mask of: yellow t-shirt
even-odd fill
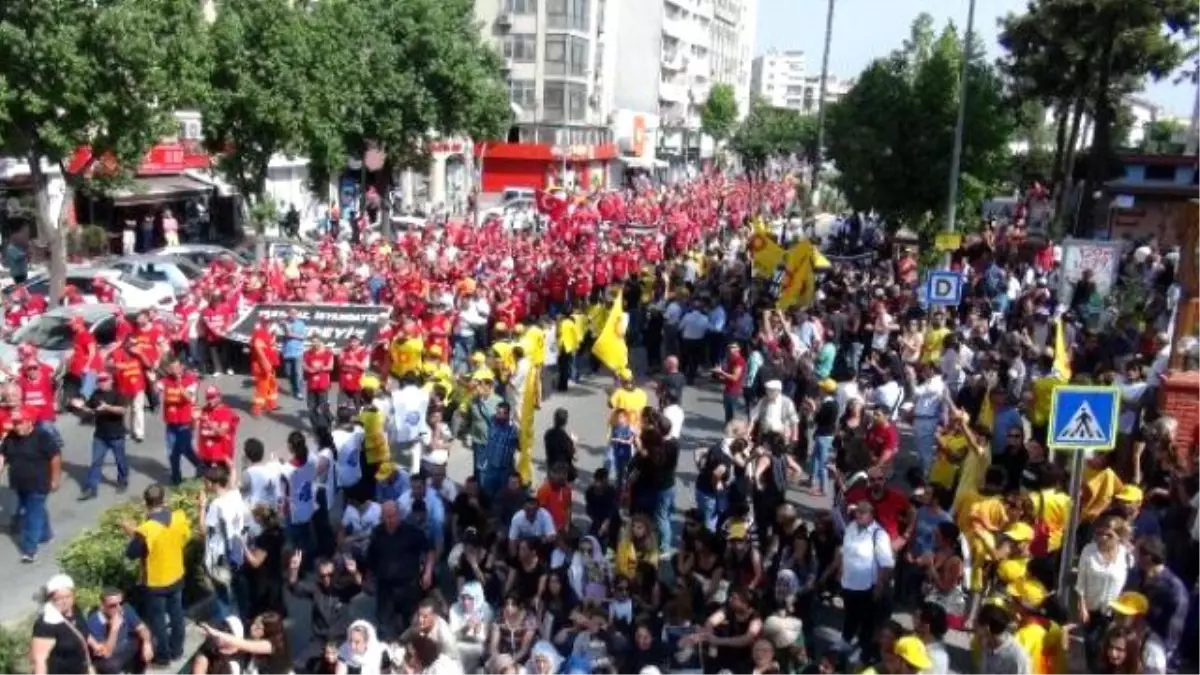
[[[950,329],[944,328],[932,328],[926,331],[921,354],[921,360],[926,363],[935,364],[940,360],[945,338],[950,334]]]
[[[449,364],[440,361],[430,360],[426,360],[423,366],[424,373],[428,379],[429,384],[432,385],[442,385],[448,395],[453,392],[454,386],[454,377],[453,372]],[[432,386],[429,389],[432,393]]]
[[[545,333],[540,327],[534,326],[530,326],[522,337],[521,341],[521,345],[526,354],[530,359],[533,366],[538,367],[544,366],[545,362]]]
[[[424,346],[422,339],[417,337],[394,341],[391,350],[391,372],[397,377],[417,372],[421,369]]]
[[[1071,509],[1071,500],[1069,495],[1057,490],[1043,490],[1029,494],[1033,506],[1032,515],[1045,525],[1048,535],[1048,551],[1053,552],[1061,550],[1063,537]]]
[[[940,446],[938,453],[931,466],[928,479],[931,484],[948,489],[953,488],[965,457],[969,448],[968,440],[962,433],[947,433],[939,436]]]
[[[609,403],[613,411],[623,411],[627,413],[630,426],[635,429],[640,429],[642,412],[648,402],[648,397],[645,391],[640,388],[629,390],[620,387],[611,395]]]
[[[571,317],[566,317],[559,321],[557,332],[559,349],[565,353],[572,354],[578,351],[580,346],[582,337],[579,329],[579,324]]]
[[[1047,657],[1046,643],[1048,632],[1047,628],[1035,622],[1027,622],[1015,631],[1014,638],[1017,644],[1026,652],[1030,659],[1032,675],[1047,675],[1053,672],[1053,659]]]
[[[1119,477],[1109,468],[1098,471],[1090,468],[1086,468],[1083,475],[1083,486],[1080,509],[1080,518],[1084,523],[1095,519],[1110,505],[1115,495],[1123,488],[1123,484]]]
[[[372,464],[379,464],[389,459],[389,447],[384,427],[385,423],[385,418],[382,412],[371,406],[362,410],[359,415],[359,419],[364,429],[363,447],[366,457],[366,462]]]
[[[1046,426],[1049,420],[1054,389],[1068,382],[1056,374],[1035,380],[1032,386],[1033,400],[1033,408],[1031,416],[1031,423],[1035,426]]]
[[[506,377],[515,371],[515,360],[513,354],[513,343],[506,341],[499,341],[492,344],[492,349],[497,358],[500,372],[496,374]]]

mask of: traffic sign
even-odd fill
[[[951,271],[933,271],[929,273],[926,297],[927,301],[930,305],[955,306],[960,305],[963,287],[963,280],[961,274]]]
[[[1119,410],[1119,391],[1112,387],[1078,386],[1061,386],[1054,389],[1052,397],[1050,423],[1048,433],[1048,445],[1051,449],[1109,451],[1115,447],[1117,434]]]
[[[963,238],[962,233],[946,232],[936,234],[935,243],[936,250],[945,252],[956,251],[961,247]]]

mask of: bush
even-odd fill
[[[30,672],[28,665],[28,658],[29,636],[32,626],[27,624],[20,629],[0,627],[0,673],[17,673]]]
[[[139,574],[138,565],[124,556],[129,538],[119,525],[124,521],[139,523],[144,519],[146,512],[143,502],[139,497],[113,507],[100,514],[98,526],[85,530],[62,548],[58,555],[59,566],[75,582],[78,605],[85,612],[96,606],[101,592],[105,588],[120,588],[131,599],[137,598],[139,588]],[[197,600],[208,591],[203,585],[201,540],[197,537],[193,539],[186,553],[187,574],[185,584],[185,602]],[[196,507],[202,485],[198,482],[189,482],[168,491],[168,506],[172,509],[182,509],[192,523],[194,531],[199,535],[201,524],[195,520]],[[15,672],[1,669],[0,672]]]

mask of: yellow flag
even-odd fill
[[[615,373],[628,367],[628,349],[624,334],[619,331],[619,322],[624,313],[623,306],[623,292],[618,290],[608,311],[602,330],[592,346],[592,354],[604,365]]]
[[[990,432],[994,429],[995,412],[991,401],[992,387],[988,385],[977,419],[979,425]]]
[[[748,241],[748,249],[751,257],[754,276],[769,279],[774,276],[779,265],[783,261],[785,254],[784,249],[776,243],[766,231],[755,229]]]
[[[815,269],[827,269],[831,268],[831,262],[818,250],[814,249],[813,256],[813,265]]]
[[[1055,321],[1054,368],[1064,380],[1069,382],[1072,376],[1070,364],[1070,356],[1066,344],[1065,333],[1062,318],[1060,317]]]
[[[532,462],[534,438],[534,425],[541,375],[540,367],[530,365],[530,370],[523,387],[519,420],[519,448],[517,470],[521,477],[522,484],[529,485],[533,480],[533,467]]]
[[[810,241],[803,240],[787,251],[785,272],[779,297],[777,301],[777,308],[783,310],[796,306],[805,307],[812,305],[815,295],[814,254],[815,250]]]

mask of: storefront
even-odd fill
[[[475,157],[482,167],[480,182],[482,193],[496,193],[515,187],[538,189],[554,185],[591,190],[606,188],[610,183],[609,176],[611,165],[618,154],[615,144],[576,145],[562,146],[537,143],[487,143],[475,145]]]

